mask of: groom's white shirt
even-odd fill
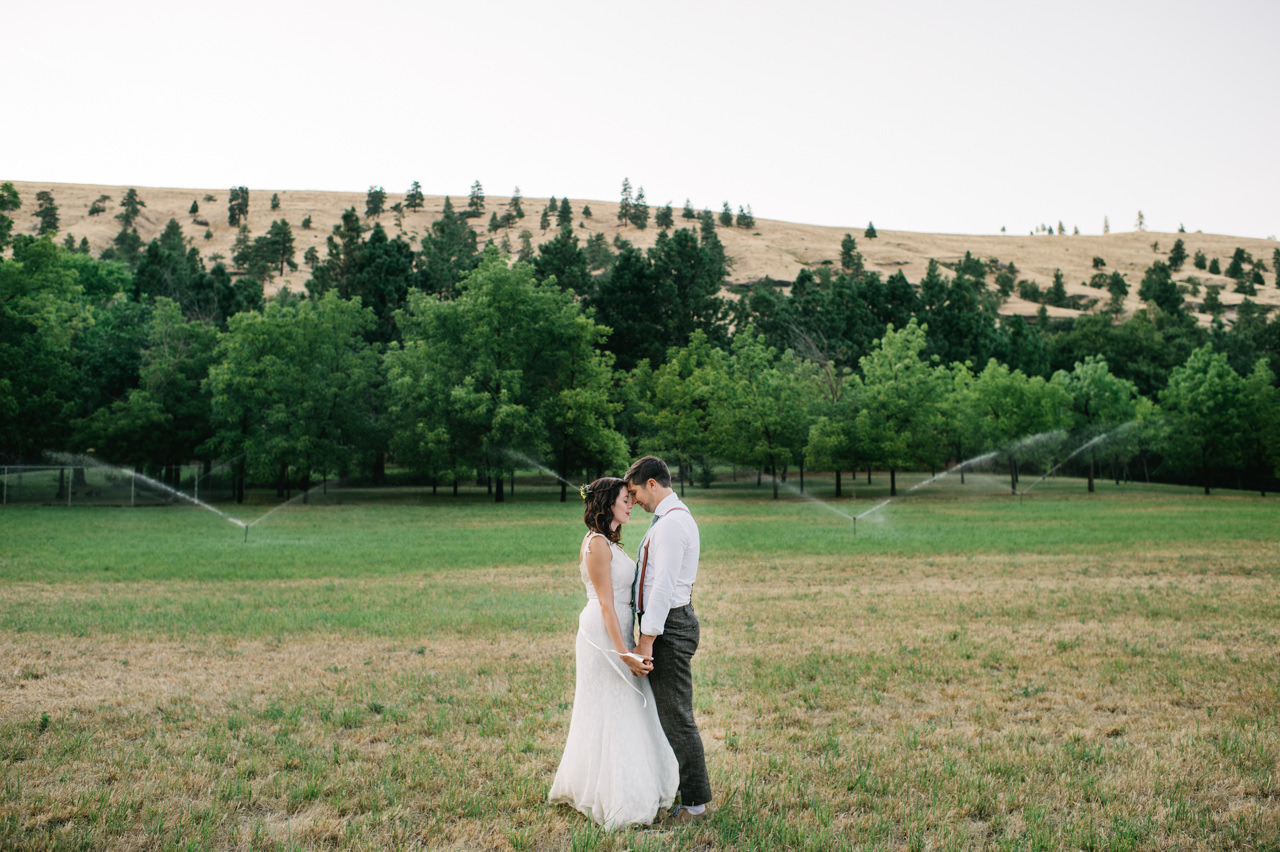
[[[662,635],[669,610],[690,604],[692,587],[696,579],[700,549],[700,539],[697,524],[684,504],[674,492],[661,501],[653,513],[661,517],[649,530],[641,544],[641,551],[649,543],[649,550],[644,589],[645,612],[640,622],[640,632],[651,636]],[[670,511],[678,506],[685,511]]]

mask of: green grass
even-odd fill
[[[1005,495],[1005,482],[974,476],[963,486],[951,478],[890,503],[854,524],[848,519],[885,499],[882,482],[837,502],[829,479],[808,482],[827,508],[787,492],[776,502],[750,480],[686,492],[702,527],[704,553],[696,601],[705,630],[696,668],[697,710],[720,809],[711,821],[680,833],[601,832],[576,813],[544,805],[568,724],[574,677],[572,634],[584,599],[576,565],[582,504],[558,504],[558,491],[519,483],[514,501],[496,507],[474,490],[457,499],[407,489],[364,494],[336,489],[310,505],[289,504],[245,532],[203,508],[7,507],[0,516],[0,842],[4,849],[154,848],[341,849],[1273,849],[1280,845],[1280,559],[1277,503],[1252,496],[1102,482],[1093,496],[1076,480],[1045,480],[1022,500]],[[632,549],[646,518],[641,512],[625,540]],[[272,505],[238,507],[250,522]]]

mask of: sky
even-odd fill
[[[476,180],[489,195],[617,201],[624,177],[654,206],[749,207],[757,218],[855,228],[967,234],[1024,233],[1060,222],[1085,234],[1134,230],[1139,210],[1150,232],[1185,230],[1263,238],[1280,234],[1280,3],[1273,0],[1076,0],[1070,3],[906,0],[697,0],[490,2],[225,0],[208,3],[3,0],[0,63],[9,73],[0,128],[0,180],[210,189],[365,191],[375,185],[400,194],[418,180],[427,194],[465,198]]]

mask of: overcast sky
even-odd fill
[[[465,197],[476,179],[489,194],[617,200],[624,176],[654,204],[750,205],[756,217],[861,228],[958,233],[1022,233],[1061,222],[1086,234],[1132,230],[1140,209],[1152,231],[1190,230],[1261,238],[1280,234],[1280,2],[1273,0],[998,2],[875,0],[545,2],[392,0],[284,2],[4,2],[0,65],[8,70],[0,133],[0,180],[210,188],[365,190],[372,184],[398,194],[418,179],[427,193]]]

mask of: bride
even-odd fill
[[[548,797],[551,804],[567,803],[607,829],[652,823],[661,810],[671,806],[678,786],[678,763],[660,725],[646,674],[652,669],[652,660],[630,653],[634,645],[630,596],[636,564],[619,546],[622,525],[629,520],[632,504],[624,479],[604,477],[581,489],[586,504],[584,518],[588,531],[580,549],[580,571],[589,600],[580,615],[576,644],[576,685],[572,715],[564,752]]]

